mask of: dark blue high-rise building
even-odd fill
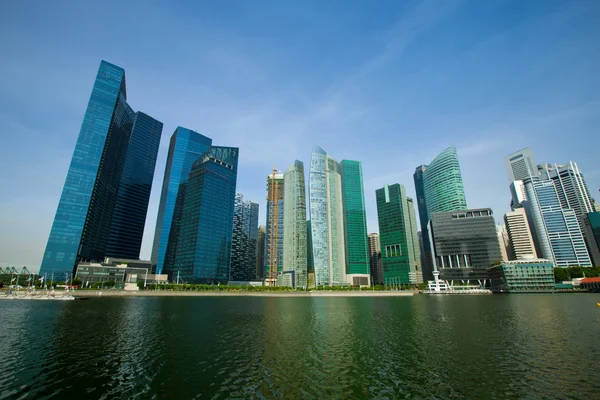
[[[249,201],[244,201],[243,195],[238,193],[235,199],[232,242],[231,257],[230,281],[250,281],[257,279],[256,266],[258,231],[259,204]]]
[[[212,147],[194,162],[186,185],[180,222],[174,268],[168,272],[171,277],[178,277],[190,282],[228,282],[230,273],[232,238],[238,159],[238,149],[230,147]]]
[[[186,185],[193,163],[211,147],[213,140],[196,132],[179,126],[171,137],[158,214],[151,258],[153,267],[157,274],[166,273],[172,269],[176,251],[183,203],[185,197]]]
[[[151,138],[161,131],[146,132],[140,117],[138,127],[134,124],[138,119],[126,100],[125,71],[121,68],[102,60],[100,65],[69,168],[40,269],[40,273],[52,273],[56,274],[71,273],[78,261],[98,261],[105,257],[113,224],[113,217],[118,200],[121,180],[130,172],[124,172],[125,161],[128,156],[132,131],[136,132],[134,141],[144,141],[147,134]],[[154,162],[150,162],[152,172],[154,168]],[[137,199],[139,205],[145,200]],[[141,236],[134,240],[141,241]],[[151,158],[155,160],[156,153]]]
[[[162,123],[141,112],[136,112],[134,123],[128,147],[115,205],[105,253],[107,257],[134,259],[139,258],[141,245],[157,157],[163,125]]]

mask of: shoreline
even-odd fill
[[[113,290],[104,290],[100,291],[94,290],[87,290],[83,291],[77,290],[68,294],[78,298],[127,297],[409,297],[414,295],[414,291],[351,291],[347,292],[327,291],[297,292],[228,292],[208,291],[204,292],[200,291],[135,291]]]

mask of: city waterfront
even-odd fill
[[[600,355],[600,343],[596,338],[600,325],[599,295],[595,294],[558,294],[550,295],[363,297],[358,298],[174,297],[93,298],[88,301],[61,302],[5,301],[0,312],[0,399],[37,398],[396,398],[402,397],[475,399],[536,398],[587,398],[600,391],[596,362]]]

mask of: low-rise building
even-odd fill
[[[555,288],[554,275],[554,265],[552,261],[544,259],[537,259],[532,258],[513,261],[506,261],[487,269],[491,282],[491,290],[496,293],[529,293],[554,292]]]
[[[160,275],[152,274],[151,265],[151,261],[110,258],[106,258],[103,262],[99,263],[87,262],[80,262],[77,266],[75,274],[75,279],[82,280],[82,288],[89,287],[93,284],[106,282],[113,283],[116,288],[123,289],[137,287],[137,282],[142,281],[146,283],[167,283],[167,275]]]

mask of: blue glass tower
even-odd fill
[[[40,269],[40,273],[57,274],[71,273],[78,261],[93,261],[102,260],[105,256],[109,240],[115,206],[117,202],[119,189],[136,115],[126,101],[125,73],[123,69],[102,60],[100,65],[67,175]],[[144,135],[141,121],[137,135]]]
[[[183,205],[173,270],[166,271],[173,277],[177,276],[189,282],[227,282],[230,274],[233,224],[238,158],[238,149],[229,147],[212,147],[194,162],[186,186],[186,191]]]
[[[186,183],[194,162],[211,147],[213,140],[196,132],[179,126],[171,137],[160,202],[151,257],[153,267],[158,275],[172,268],[177,246],[179,227],[185,194]]]
[[[163,124],[142,112],[136,112],[135,117],[116,200],[105,254],[108,257],[132,259],[138,259],[140,251],[157,156],[159,147]]]

